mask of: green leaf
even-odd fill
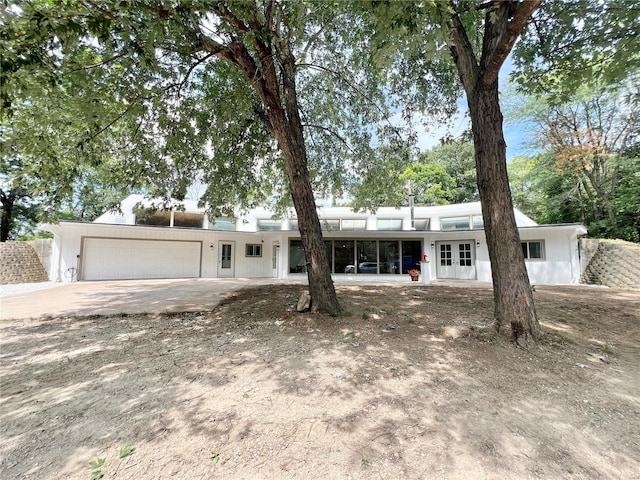
[[[131,443],[127,442],[120,450],[119,454],[119,458],[124,458],[128,456],[133,452],[134,448],[133,448]]]
[[[90,475],[90,480],[99,480],[105,475],[99,470],[92,472],[91,477]]]
[[[101,468],[104,464],[105,462],[105,458],[99,458],[90,463],[89,469],[93,470]]]

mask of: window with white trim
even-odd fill
[[[149,208],[141,207],[133,210],[136,225],[159,226],[170,226],[171,222],[171,210],[161,210],[150,207]]]
[[[402,219],[377,219],[377,230],[402,230]]]
[[[544,253],[544,241],[525,241],[521,242],[524,258],[528,260],[542,260],[545,258]]]
[[[280,220],[262,219],[258,219],[257,225],[259,231],[277,231],[282,229],[282,223]]]
[[[366,219],[341,219],[341,231],[360,231],[366,229]]]
[[[460,217],[455,217],[441,218],[440,222],[441,224],[441,230],[470,230],[470,216],[462,216]]]
[[[417,239],[413,240],[385,239],[337,239],[333,240],[325,240],[324,244],[332,274],[400,274],[412,269],[419,269],[421,256],[423,251],[423,242]],[[301,240],[296,239],[289,239],[289,273],[303,273],[307,271],[307,261]]]
[[[282,220],[276,220],[258,219],[258,230],[262,232],[278,230],[282,230]]]
[[[245,253],[246,251],[245,256],[248,257],[261,257],[262,255],[262,245],[260,244],[247,244],[246,246]]]
[[[323,231],[337,231],[341,230],[346,231],[361,231],[366,230],[366,219],[321,219],[321,226]]]
[[[482,215],[470,215],[472,216],[449,217],[440,218],[441,230],[445,231],[458,230],[481,229],[485,228]]]
[[[338,219],[322,219],[321,222],[321,227],[323,231],[335,231],[340,230],[340,220]]]
[[[417,230],[423,231],[430,230],[430,220],[431,219],[428,218],[424,219],[415,219],[414,222],[414,229]]]
[[[472,228],[475,229],[483,229],[484,227],[484,223],[483,216],[481,215],[473,215],[472,218]]]
[[[200,213],[196,213],[175,211],[174,214],[174,220],[173,227],[203,228],[204,215]]]
[[[209,230],[222,231],[236,231],[236,226],[235,219],[231,217],[216,217],[209,220]]]

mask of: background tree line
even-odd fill
[[[559,223],[580,222],[586,225],[590,236],[596,238],[617,238],[635,242],[640,241],[640,95],[640,86],[636,75],[615,88],[581,88],[560,104],[548,96],[530,97],[515,114],[532,125],[531,140],[541,152],[536,156],[515,158],[510,165],[510,177],[515,205],[541,223]]]

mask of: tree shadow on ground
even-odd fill
[[[492,313],[491,291],[452,288],[339,286],[339,294],[349,313],[336,318],[293,312],[300,286],[276,286],[238,292],[213,312],[172,315],[71,318],[3,323],[0,350],[2,396],[0,422],[3,426],[1,478],[89,478],[88,463],[99,456],[106,458],[104,473],[119,478],[283,478],[287,476],[310,478],[401,478],[497,476],[501,478],[546,477],[620,478],[639,467],[640,426],[637,370],[640,323],[637,294],[611,291],[595,300],[588,293],[556,290],[536,292],[539,313],[547,333],[541,342],[527,350],[514,347],[490,328]],[[116,451],[128,441],[136,448],[130,458],[119,460]]]

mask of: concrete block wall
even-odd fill
[[[583,255],[583,264],[587,264],[582,275],[581,282],[587,284],[605,285],[610,287],[627,288],[640,288],[640,244],[615,240],[605,240],[583,239],[581,244]]]
[[[26,242],[4,242],[0,244],[0,284],[34,283],[48,281],[48,276],[36,252],[32,246]]]

